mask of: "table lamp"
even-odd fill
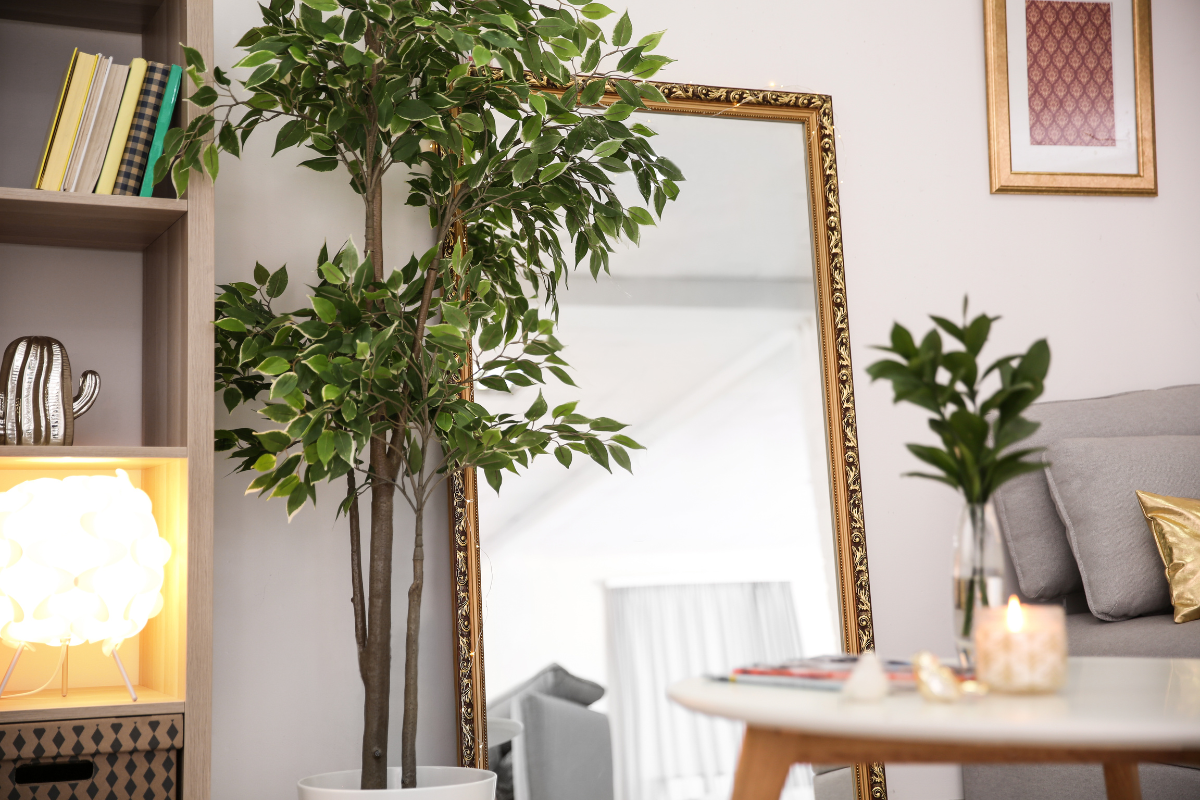
[[[116,650],[122,641],[137,634],[163,608],[162,588],[165,565],[171,554],[171,545],[159,535],[149,496],[132,485],[126,472],[118,469],[115,476],[72,476],[64,479],[42,478],[26,481],[0,494],[0,640],[17,650],[0,685],[1,696],[23,650],[32,643],[63,647],[62,664],[70,645],[102,641],[102,652],[113,657],[133,701],[138,699]]]

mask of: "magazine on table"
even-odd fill
[[[720,676],[722,680],[744,684],[769,685],[833,691],[839,691],[848,678],[857,662],[857,656],[840,654],[788,660],[772,664],[754,664],[734,669],[728,676]],[[881,665],[893,690],[917,687],[910,660],[882,660]]]

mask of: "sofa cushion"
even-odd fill
[[[526,692],[513,702],[513,718],[523,723],[524,733],[513,740],[512,757],[513,793],[515,800],[612,800],[614,795],[614,773],[611,734],[607,716],[572,702],[534,692]]]
[[[503,718],[512,718],[512,701],[524,693],[533,692],[569,701],[586,707],[600,699],[605,693],[604,687],[594,682],[576,676],[557,664],[550,664],[523,683],[489,701],[488,706],[488,714]]]
[[[1156,390],[1135,392],[1093,399],[1039,403],[1029,408],[1024,415],[1042,426],[1020,446],[1043,447],[1063,438],[1200,434],[1200,384]],[[1081,578],[1043,473],[1034,471],[1008,481],[994,495],[999,524],[1007,545],[1022,593],[1031,599],[1052,600],[1082,589]]]
[[[1142,657],[1177,658],[1200,658],[1200,625],[1176,624],[1171,614],[1147,616],[1116,622],[1108,622],[1098,619],[1089,613],[1066,615],[1068,650],[1071,656]]]
[[[1171,496],[1200,496],[1200,435],[1063,439],[1050,445],[1044,454],[1050,463],[1046,470],[1049,487],[1080,571],[1090,610],[1099,618],[1112,621],[1171,610],[1171,600],[1162,560],[1135,493],[1140,490]]]
[[[1099,765],[963,765],[963,795],[966,800],[1102,800],[1106,795],[1103,768]],[[1138,769],[1142,796],[1148,800],[1194,800],[1200,796],[1200,770],[1164,764],[1142,763]]]

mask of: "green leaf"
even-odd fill
[[[253,468],[257,471],[262,472],[266,472],[274,469],[277,462],[276,456],[268,453],[261,456],[255,461]]]
[[[210,143],[204,148],[202,159],[205,170],[213,181],[216,179],[219,171],[219,156],[217,148],[214,143]]]
[[[186,64],[201,73],[206,72],[207,70],[203,57],[197,49],[184,45],[180,43],[185,55]]]
[[[569,447],[563,446],[557,446],[554,451],[555,458],[565,467],[569,468],[572,461],[573,453]]]
[[[256,263],[253,272],[254,280],[258,286],[262,286],[266,284],[270,277],[270,272],[260,263]]]
[[[341,284],[345,283],[347,279],[344,273],[333,264],[327,261],[318,268],[327,281],[334,284]]]
[[[529,180],[538,166],[538,159],[537,154],[529,153],[518,161],[512,172],[514,183],[518,185],[523,184]]]
[[[405,99],[396,103],[394,107],[394,113],[401,118],[411,121],[421,121],[436,116],[436,112],[428,105],[421,100],[411,99]]]
[[[215,88],[210,86],[202,86],[192,95],[188,99],[190,102],[199,107],[207,107],[213,105],[217,100],[219,96]]]
[[[290,406],[285,404],[266,404],[260,412],[269,419],[280,424],[287,424],[299,416],[299,412]]]
[[[256,68],[249,78],[244,83],[245,88],[250,88],[259,85],[272,78],[275,74],[278,68],[278,63],[269,63]]]
[[[284,398],[292,393],[296,389],[298,381],[298,375],[294,372],[285,372],[277,377],[273,383],[270,395],[271,400],[279,400]]]
[[[596,79],[588,82],[580,95],[579,104],[582,106],[595,106],[603,96],[606,88],[606,82],[602,79]]]
[[[283,125],[277,135],[272,156],[283,150],[299,144],[308,138],[308,133],[304,120],[291,120]]]
[[[586,4],[580,11],[587,19],[594,20],[600,20],[610,15],[615,12],[603,4],[594,2]]]
[[[537,400],[529,407],[524,416],[532,422],[543,417],[546,413],[548,405],[540,391]]]
[[[537,139],[540,134],[542,126],[542,120],[540,116],[533,116],[531,115],[524,120],[521,127],[521,137],[524,142],[528,143]]]
[[[339,4],[334,0],[300,0],[306,5],[318,11],[327,12],[331,12],[335,11],[339,8]]]
[[[466,112],[462,112],[454,119],[458,124],[466,130],[472,132],[481,132],[485,130],[485,126],[481,118],[474,114]]]
[[[337,157],[321,157],[300,162],[299,166],[303,166],[318,172],[329,172],[335,170],[339,165],[339,161]]]
[[[270,356],[255,367],[255,370],[264,374],[273,376],[278,375],[288,370],[290,363],[284,359],[278,356]]]
[[[624,47],[629,43],[632,33],[632,24],[626,11],[614,27],[612,37],[612,44],[617,47]]]
[[[495,469],[486,469],[484,470],[486,481],[498,494],[502,483],[502,476],[499,470]]]
[[[665,103],[669,102],[657,87],[648,83],[641,83],[637,85],[637,89],[641,97],[652,102]],[[635,132],[642,133],[642,135],[655,135],[653,131],[644,132],[636,129],[640,126],[634,126]]]
[[[215,322],[216,327],[229,331],[237,333],[245,333],[247,329],[244,323],[237,319],[231,318],[224,318]]]
[[[590,73],[596,68],[602,56],[599,40],[592,42],[585,52],[584,59],[581,64],[581,70],[585,73]]]
[[[628,448],[638,450],[644,450],[646,448],[628,436],[621,434],[616,434],[611,437],[612,441],[616,442]]]
[[[272,453],[277,453],[286,449],[292,443],[292,438],[282,431],[274,430],[275,431],[259,432],[254,433],[266,450]]]
[[[278,56],[270,50],[259,50],[249,54],[239,61],[234,64],[232,68],[250,68],[257,67],[270,61]]]
[[[622,121],[628,118],[634,110],[634,107],[624,102],[617,102],[607,107],[604,113],[604,118],[613,121]]]
[[[311,297],[313,308],[321,320],[327,323],[333,323],[337,318],[337,308],[334,303],[324,298],[318,297]]]
[[[288,284],[288,276],[285,265],[271,275],[265,290],[268,297],[273,299],[281,296],[286,289]]]
[[[609,445],[607,449],[613,459],[620,466],[628,472],[632,474],[631,462],[628,452],[619,446]]]
[[[330,430],[324,430],[317,439],[317,454],[320,460],[324,464],[328,464],[335,452],[335,442],[334,431]]]
[[[573,413],[579,401],[572,401],[555,407],[552,412],[552,416],[554,419],[558,419]]]
[[[563,162],[555,162],[544,167],[539,175],[539,182],[546,183],[557,177],[567,168],[568,164]]]
[[[522,45],[510,36],[500,31],[494,30],[484,30],[479,37],[496,48],[505,49],[520,49]]]
[[[638,46],[643,48],[646,53],[657,47],[666,31],[661,30],[643,36],[638,42]]]
[[[559,59],[565,61],[578,57],[582,54],[575,44],[566,39],[560,38],[555,38],[550,43],[550,47]]]
[[[597,438],[591,437],[587,437],[584,442],[586,448],[589,455],[595,462],[599,464],[611,473],[611,469],[609,465],[609,455],[607,450],[603,444]]]
[[[635,206],[628,209],[629,216],[635,220],[640,225],[647,226],[651,226],[655,225],[653,218],[649,212],[645,209],[640,207]]]

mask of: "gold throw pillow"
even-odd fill
[[[1136,491],[1144,515],[1154,536],[1159,553],[1166,568],[1166,575],[1175,612],[1174,621],[1178,624],[1200,618],[1200,500],[1164,496],[1142,491]]]

